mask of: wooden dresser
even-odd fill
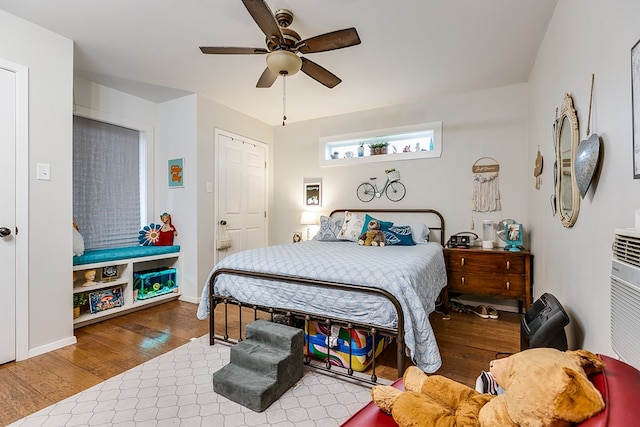
[[[531,301],[532,255],[529,251],[511,252],[501,248],[491,249],[482,249],[444,248],[448,282],[444,295],[445,311],[448,311],[449,303],[449,292],[499,297],[519,300],[519,311],[522,312],[523,304],[525,311],[529,308]]]

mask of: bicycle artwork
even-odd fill
[[[374,199],[374,197],[380,198],[384,192],[390,201],[396,202],[402,200],[406,193],[406,189],[403,183],[400,182],[400,175],[398,171],[394,169],[385,169],[386,181],[384,185],[380,190],[375,183],[376,177],[371,177],[369,182],[362,182],[357,188],[357,197],[363,202],[369,202]]]

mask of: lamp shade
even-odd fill
[[[305,225],[313,225],[317,224],[317,215],[315,212],[309,211],[303,211],[301,217],[300,224]]]
[[[291,76],[298,72],[301,68],[302,62],[299,56],[289,51],[283,50],[276,50],[268,53],[266,57],[267,66],[274,74]]]

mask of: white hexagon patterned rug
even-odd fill
[[[321,427],[338,426],[370,400],[370,387],[344,380],[307,368],[302,379],[262,413],[257,413],[213,392],[212,373],[229,363],[229,347],[223,344],[209,345],[209,339],[206,335],[178,348],[13,423],[11,427],[52,426],[224,426],[298,426]]]

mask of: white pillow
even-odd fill
[[[340,231],[337,236],[339,240],[347,240],[357,242],[359,237],[362,233],[362,229],[364,222],[364,220],[356,214],[348,211],[346,211],[344,221]]]
[[[430,230],[425,224],[421,223],[412,223],[408,224],[411,228],[413,241],[417,244],[423,244],[428,243],[429,239]]]
[[[77,229],[72,227],[73,233],[73,252],[74,256],[80,256],[84,254],[85,248],[83,238],[82,236]]]

